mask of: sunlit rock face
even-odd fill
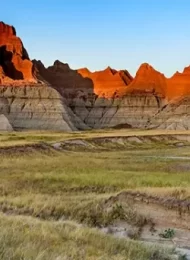
[[[12,129],[16,130],[33,129],[52,130],[71,131],[79,129],[86,129],[88,128],[72,111],[66,104],[62,96],[52,87],[46,82],[39,81],[36,77],[34,71],[34,66],[26,50],[23,45],[22,41],[17,37],[15,28],[0,21],[0,130],[8,130]]]
[[[0,22],[0,77],[1,83],[7,82],[11,82],[11,80],[22,80],[31,81],[35,82],[33,75],[33,65],[29,58],[28,54],[22,43],[21,38],[17,37],[15,28],[12,26],[7,25],[2,22]]]
[[[190,129],[190,67],[186,67],[182,73],[176,72],[171,78],[167,78],[161,73],[145,62],[140,66],[134,79],[127,70],[116,70],[108,66],[105,70],[93,72],[86,68],[75,70],[70,68],[68,64],[56,60],[52,66],[46,68],[41,61],[34,60],[30,61],[29,56],[20,39],[17,35],[14,27],[0,22],[0,128],[15,129],[41,129],[71,131],[97,128],[122,127],[139,128]]]
[[[185,97],[190,95],[190,66],[188,67],[186,67],[182,73],[176,72],[171,78],[167,79],[167,88],[166,95],[170,101],[171,100],[181,97]]]
[[[47,83],[54,87],[57,91],[58,90],[61,95],[67,98],[67,99],[76,97],[78,93],[83,92],[85,96],[86,95],[95,93],[94,92],[94,88],[92,80],[90,78],[86,78],[77,72],[77,70],[72,70],[67,63],[63,63],[57,60],[55,61],[53,65],[47,68],[44,65],[41,61],[33,60],[34,68],[34,73],[37,79]]]
[[[44,79],[57,89],[65,99],[67,104],[72,110],[75,115],[82,120],[84,124],[91,128],[106,128],[120,126],[120,127],[145,128],[190,129],[190,124],[185,121],[184,112],[187,117],[190,112],[187,108],[190,101],[187,97],[189,96],[190,72],[189,67],[185,68],[183,73],[178,73],[169,79],[150,65],[146,63],[142,64],[139,68],[134,79],[126,70],[117,71],[109,67],[103,71],[91,72],[86,68],[77,70],[73,70],[66,64],[56,61],[53,66],[47,68],[40,62],[34,61],[35,67],[38,68],[38,79]],[[82,77],[80,81],[77,79],[79,73]]]
[[[128,93],[139,92],[139,93],[142,92],[153,93],[157,95],[165,97],[167,85],[166,78],[164,75],[156,70],[150,65],[146,63],[143,63],[138,70],[134,79],[129,86],[127,90]]]
[[[78,71],[79,74],[86,78],[90,78],[92,80],[94,88],[94,93],[100,97],[112,98],[113,96],[122,97],[125,93],[128,85],[132,82],[133,78],[129,73],[127,70],[124,70],[118,71],[109,67],[105,68],[107,69],[101,71],[91,72],[86,68],[80,69]]]

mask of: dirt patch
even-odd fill
[[[108,199],[107,203],[111,203],[124,200],[131,200],[135,202],[136,203],[149,204],[153,204],[158,205],[162,207],[165,207],[166,209],[173,210],[177,211],[179,215],[180,216],[185,213],[190,214],[190,199],[186,199],[182,200],[172,197],[161,197],[149,195],[145,193],[134,192],[126,191],[127,192],[123,192],[114,197],[114,196]]]
[[[107,207],[115,203],[121,205],[125,208],[125,204],[130,205],[130,203],[138,216],[143,216],[143,218],[148,220],[146,224],[142,226],[140,230],[125,221],[115,221],[113,225],[103,229],[102,231],[113,235],[120,238],[130,238],[142,241],[144,243],[148,244],[163,245],[167,247],[174,247],[178,252],[187,256],[187,257],[183,259],[190,259],[190,213],[189,208],[190,204],[190,200],[180,200],[172,198],[161,198],[138,193],[134,192],[123,192],[115,196],[110,197],[105,203]]]
[[[137,148],[146,149],[153,146],[157,148],[161,146],[164,147],[171,146],[175,147],[179,143],[178,138],[179,136],[171,135],[165,136],[161,135],[153,136],[137,136],[136,135],[132,136],[102,137],[88,138],[84,139],[78,138],[52,143],[40,142],[36,144],[29,144],[13,146],[1,147],[0,152],[1,155],[28,154],[36,151],[44,153],[46,152],[57,151],[103,151],[132,149]],[[183,143],[183,146],[189,146],[189,141]]]
[[[132,126],[130,124],[124,123],[126,124],[119,124],[113,127],[113,129],[132,129]]]
[[[0,150],[0,155],[11,156],[18,156],[18,154],[22,155],[30,154],[36,152],[40,152],[44,154],[46,153],[48,154],[52,152],[52,147],[44,143],[38,143],[40,144],[25,145],[13,146],[5,147],[1,147]]]
[[[61,143],[62,150],[63,149],[69,150],[84,151],[88,151],[93,150],[98,148],[94,146],[94,145],[87,141],[82,139],[75,139],[71,140],[67,140]]]
[[[167,169],[168,172],[173,172],[171,173],[175,172],[177,173],[190,172],[190,164],[189,162],[185,162],[183,163],[177,163],[173,165],[168,166]],[[188,159],[190,162],[190,157],[185,157],[187,161]],[[181,156],[180,159],[182,158]]]

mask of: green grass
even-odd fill
[[[153,154],[156,150],[149,150],[144,152],[134,151],[87,153],[64,152],[46,155],[36,153],[31,155],[7,157],[1,156],[0,173],[0,201],[4,201],[14,204],[15,199],[27,207],[32,205],[33,209],[36,205],[40,204],[39,208],[43,208],[44,203],[47,205],[51,203],[56,207],[60,200],[62,206],[69,204],[77,205],[81,200],[88,203],[104,198],[108,197],[112,194],[124,190],[137,189],[135,190],[159,188],[164,190],[171,189],[171,194],[177,189],[181,189],[186,190],[188,195],[190,184],[190,176],[189,172],[175,171],[175,165],[184,164],[187,162],[165,160],[150,158],[146,159],[139,155]],[[164,148],[163,151],[159,150],[159,154],[167,152]],[[171,150],[170,154],[176,150]],[[183,151],[185,148],[181,148]]]
[[[148,150],[140,153],[135,151],[118,152],[80,153],[67,152],[44,155],[36,153],[29,156],[17,157],[1,157],[0,174],[1,181],[0,186],[0,194],[21,193],[27,191],[27,193],[34,192],[32,193],[53,194],[58,194],[75,189],[93,191],[98,193],[113,192],[125,189],[129,189],[145,187],[177,187],[188,188],[190,184],[190,176],[188,171],[177,170],[177,165],[186,165],[188,162],[177,160],[168,160],[143,157],[148,154],[152,155],[156,151]],[[165,148],[164,151],[156,150],[160,153],[165,153]],[[176,152],[171,150],[169,154]]]
[[[169,259],[169,250],[168,252],[155,247],[146,247],[139,243],[132,241],[127,241],[123,239],[117,239],[101,233],[94,229],[82,228],[71,222],[66,222],[42,221],[28,217],[13,217],[0,215],[1,230],[0,235],[0,259],[4,259],[19,260],[23,259],[32,260],[42,260],[69,259],[82,260],[86,259],[93,260],[129,260],[165,260]]]
[[[18,154],[1,155],[0,172],[0,211],[7,215],[0,214],[0,259],[4,260],[9,259],[17,260],[24,259],[53,259],[101,259],[154,260],[168,259],[154,248],[147,248],[138,243],[116,239],[110,236],[101,234],[96,230],[89,227],[107,225],[115,219],[126,219],[131,225],[142,226],[146,220],[127,205],[124,211],[120,206],[113,205],[111,210],[105,207],[105,201],[111,196],[124,190],[136,190],[149,193],[171,196],[183,199],[190,196],[190,176],[188,166],[188,161],[167,159],[161,158],[163,156],[190,156],[190,152],[188,147],[173,148],[157,144],[156,146],[141,147],[137,145],[123,151],[80,152],[64,151],[60,152],[56,151],[43,154],[37,151],[34,153],[22,155]],[[61,133],[40,135],[35,134],[35,138],[27,133],[24,141],[30,140],[37,142],[44,140],[49,142],[64,139]],[[8,138],[8,142],[23,140],[23,134],[15,135],[0,135],[1,140]],[[70,220],[90,226],[88,227],[81,227],[67,221]],[[67,139],[72,134],[65,134]],[[157,159],[151,156],[162,156]]]
[[[186,135],[190,134],[190,131],[176,130],[175,131],[169,130],[150,130],[128,129],[115,130],[111,129],[99,129],[97,130],[93,129],[95,130],[85,131],[79,132],[79,131],[67,133],[67,132],[40,131],[33,131],[17,132],[11,133],[13,132],[0,132],[0,147],[9,146],[21,145],[34,143],[45,142],[50,142],[48,143],[59,141],[76,138],[86,138],[114,136],[134,136],[134,135],[138,136],[161,135]]]

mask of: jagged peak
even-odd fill
[[[109,66],[107,67],[103,70],[101,71],[103,72],[110,73],[114,75],[116,72],[117,71],[113,69]]]
[[[136,76],[138,76],[142,74],[143,76],[144,74],[149,75],[153,74],[155,75],[156,73],[163,76],[164,78],[165,76],[165,75],[157,70],[151,65],[147,63],[142,63],[144,64],[141,64],[136,74]]]
[[[15,27],[9,25],[4,23],[5,22],[0,21],[0,34],[3,33],[9,35],[17,36],[16,35],[16,31]]]
[[[79,69],[76,71],[83,73],[91,73],[91,71],[86,67],[84,67]]]
[[[190,74],[190,66],[188,66],[184,68],[183,73],[186,74]]]
[[[1,65],[6,76],[8,78],[12,80],[34,80],[33,75],[33,65],[29,58],[29,56],[20,38],[16,36],[16,31],[14,27],[6,24],[4,22],[0,22],[0,37],[1,59]]]
[[[184,68],[183,72],[176,71],[172,77],[170,78],[173,78],[177,76],[184,75],[190,75],[190,66],[188,66]]]
[[[178,71],[176,71],[171,78],[175,77],[176,76],[180,75],[183,74]]]
[[[69,65],[66,63],[64,63],[59,60],[55,60],[53,65],[55,66],[58,65]]]
[[[55,60],[54,64],[52,64],[54,65],[49,67],[54,67],[61,68],[61,69],[66,71],[70,70],[70,67],[68,63],[64,63],[58,60]]]
[[[139,68],[138,71],[141,70],[155,70],[152,65],[151,65],[147,63],[142,63]]]
[[[42,61],[40,60],[33,59],[32,62],[34,66],[34,69],[38,69],[36,70],[42,69],[46,69],[46,68]]]
[[[133,76],[130,74],[128,70],[120,70],[118,73],[121,75],[125,75],[126,76],[130,79],[133,80]]]
[[[43,62],[40,60],[33,59],[32,62],[38,64],[43,65],[44,66]]]

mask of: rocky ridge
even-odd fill
[[[92,72],[86,68],[75,70],[70,68],[68,64],[56,60],[52,66],[46,68],[41,61],[35,60],[31,61],[27,52],[20,38],[17,36],[15,28],[0,22],[0,98],[1,114],[5,117],[5,121],[11,124],[13,129],[47,129],[69,131],[81,129],[116,127],[151,128],[178,129],[190,129],[190,67],[186,67],[182,73],[176,72],[171,78],[167,78],[146,62],[141,65],[134,78],[130,74],[127,70],[122,70],[118,71],[109,67],[101,71]]]
[[[0,82],[3,83],[10,83],[11,81],[18,80],[25,80],[33,82],[35,82],[35,80],[32,74],[32,71],[33,65],[29,58],[29,56],[27,52],[22,43],[21,39],[17,36],[15,28],[11,26],[4,24],[6,23],[0,22]]]
[[[66,85],[67,80],[60,80],[60,85],[58,77],[67,79],[72,71],[67,64],[67,69],[65,69],[65,64],[57,61],[54,65],[46,69],[43,64],[44,75],[54,74],[54,78],[56,78],[56,85],[52,80],[51,82],[66,99],[67,104],[78,117],[90,128],[106,128],[120,126],[120,127],[149,128],[178,129],[190,129],[190,124],[188,123],[190,98],[189,97],[190,71],[189,67],[185,68],[183,72],[174,74],[172,78],[167,78],[161,73],[156,70],[150,65],[146,63],[141,65],[134,79],[130,75],[127,71],[118,71],[114,70],[109,67],[103,71],[96,72],[92,73],[86,68],[75,71],[84,77],[84,80],[90,79],[92,84],[91,88],[84,87],[85,85],[76,84],[74,89],[71,84]]]
[[[15,28],[0,21],[0,130],[18,130],[31,129],[71,131],[79,129],[89,129],[71,110],[65,103],[64,98],[47,82],[42,82],[35,77],[34,66],[20,38],[17,36]]]

